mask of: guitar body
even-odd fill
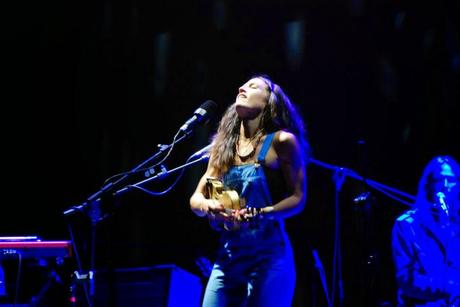
[[[206,184],[206,198],[211,199],[217,200],[222,203],[227,213],[231,214],[232,210],[238,210],[244,207],[244,202],[239,196],[237,192],[233,190],[225,190],[222,182],[218,179],[213,177],[208,177]],[[238,229],[238,224],[236,221],[222,218],[218,217],[209,217],[208,215],[209,222],[212,228],[216,230],[233,230]]]

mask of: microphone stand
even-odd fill
[[[327,305],[329,307],[333,307],[328,290],[325,271],[318,254],[316,250],[313,249],[312,252],[315,264],[315,268],[318,270],[325,297],[326,297]]]
[[[90,307],[93,305],[95,296],[95,279],[96,237],[96,227],[98,222],[102,221],[105,217],[102,213],[100,206],[102,198],[112,192],[114,188],[131,175],[137,174],[139,170],[168,150],[173,146],[191,135],[191,130],[183,131],[185,130],[178,130],[184,132],[176,141],[175,137],[171,144],[167,145],[158,145],[159,151],[138,165],[130,171],[125,173],[122,177],[113,182],[111,180],[98,191],[91,195],[83,203],[71,207],[64,211],[63,215],[67,217],[72,215],[78,212],[82,212],[86,211],[91,221],[91,238],[90,267],[87,275],[86,275],[89,282],[89,294],[88,303]],[[117,196],[121,191],[117,191],[110,196]],[[72,248],[76,249],[75,242],[71,243],[75,246]],[[157,176],[148,179],[159,178],[158,174]]]
[[[414,196],[364,177],[349,169],[325,163],[315,159],[310,159],[309,162],[320,167],[333,171],[333,178],[335,185],[335,218],[334,247],[332,289],[331,297],[328,299],[328,303],[333,306],[334,303],[336,284],[339,288],[339,306],[343,306],[344,297],[344,293],[342,275],[342,261],[340,237],[340,216],[339,211],[340,207],[339,202],[341,189],[347,176],[362,182],[371,187],[403,203],[407,204],[409,203],[391,194],[394,193],[403,196],[412,201],[416,200]],[[338,276],[338,282],[336,279],[336,273]]]

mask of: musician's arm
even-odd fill
[[[208,214],[215,214],[223,211],[224,209],[223,205],[216,200],[206,199],[206,179],[209,177],[217,177],[217,170],[210,165],[212,164],[208,162],[207,170],[204,174],[200,179],[195,190],[190,199],[190,206],[192,211],[198,216],[202,217]]]
[[[276,218],[286,218],[294,215],[302,211],[306,202],[306,173],[304,159],[297,138],[291,133],[283,131],[276,136],[274,144],[274,148],[278,156],[285,180],[288,191],[287,197],[276,203],[262,209],[262,213],[269,217]]]
[[[206,173],[205,173],[201,178],[194,193],[192,195],[190,199],[190,206],[193,212],[197,215],[201,217],[206,215],[205,205],[204,203],[206,198],[205,197],[205,190],[206,178],[208,177]]]

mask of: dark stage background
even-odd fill
[[[0,235],[38,235],[47,240],[69,239],[68,224],[73,225],[84,269],[88,269],[90,223],[84,214],[65,219],[62,212],[98,191],[107,177],[133,168],[158,151],[157,144],[169,144],[177,130],[204,100],[212,99],[219,105],[217,118],[233,100],[239,87],[255,72],[268,73],[299,106],[306,122],[314,158],[327,163],[348,168],[388,186],[413,194],[423,167],[434,154],[449,154],[459,159],[460,47],[460,9],[458,1],[230,1],[226,0],[172,1],[106,1],[37,1],[29,4],[19,3],[4,10],[6,24],[2,41],[3,109],[2,131],[3,193],[0,226]],[[167,195],[155,197],[135,190],[116,197],[110,216],[97,224],[97,268],[121,268],[173,263],[199,276],[203,273],[194,262],[202,256],[212,260],[217,237],[206,221],[193,215],[188,206],[188,200],[205,165],[188,168],[175,187]],[[389,241],[392,222],[408,207],[348,177],[339,196],[344,306],[390,306],[394,304],[395,292]],[[325,306],[324,293],[311,251],[317,250],[324,266],[330,292],[333,275],[335,196],[332,172],[311,164],[308,169],[308,204],[303,213],[287,221],[297,258],[298,277],[294,306]],[[216,120],[198,128],[190,138],[177,145],[164,165],[168,170],[183,164],[189,155],[206,145],[217,124]],[[367,204],[354,204],[352,199],[365,190],[371,191],[374,200]],[[151,190],[160,191],[173,182],[176,176],[146,185]]]

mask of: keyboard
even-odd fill
[[[2,241],[0,244],[0,260],[7,258],[11,258],[16,256],[24,258],[41,258],[64,257],[71,257],[72,253],[72,246],[70,241]]]

